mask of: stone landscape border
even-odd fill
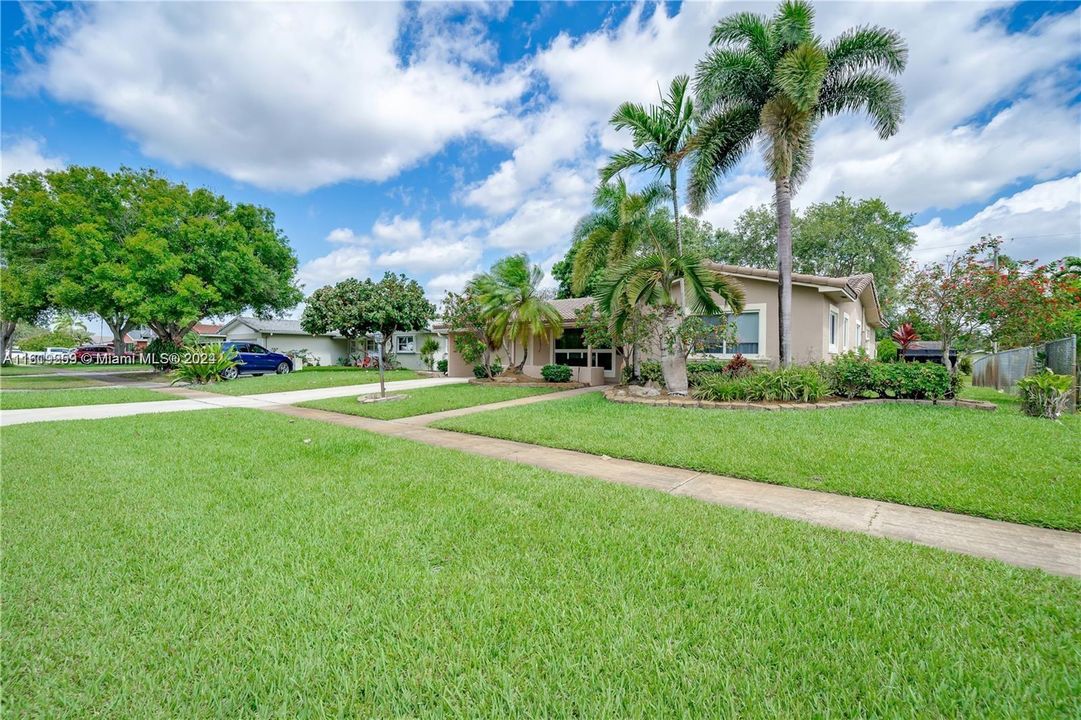
[[[903,399],[880,398],[874,399],[833,399],[811,403],[781,402],[760,402],[742,401],[724,402],[701,400],[692,397],[661,395],[649,397],[632,395],[627,392],[626,386],[614,386],[604,391],[604,397],[611,402],[663,406],[711,409],[775,411],[780,410],[809,410],[847,408],[865,405],[886,403],[954,407],[985,411],[995,411],[998,406],[989,402],[953,399],[949,400]]]
[[[473,378],[468,381],[470,384],[485,385],[491,385],[515,387],[540,388],[550,388],[554,390],[570,390],[582,388],[588,385],[578,382],[568,382],[564,383],[548,382],[543,380],[529,381],[518,381],[510,378],[502,379],[498,375],[495,380]]]

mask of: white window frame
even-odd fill
[[[850,347],[850,339],[849,334],[851,327],[850,317],[848,313],[843,313],[842,327],[841,336],[842,348],[847,351]]]
[[[839,311],[835,306],[830,306],[827,324],[827,337],[829,352],[834,353],[838,351],[836,340],[837,336],[839,318]]]
[[[750,354],[744,353],[743,356],[749,359],[767,359],[766,344],[767,314],[767,303],[746,303],[741,314],[753,312],[757,312],[758,318],[758,353]],[[696,353],[697,356],[725,359],[729,359],[735,356],[736,353],[704,353]],[[727,308],[725,312],[727,315]]]
[[[395,345],[394,345],[396,354],[416,354],[416,338],[414,334],[402,334],[395,336]],[[408,340],[408,344],[407,349],[402,349],[401,345],[403,340]]]
[[[859,321],[855,323],[854,347],[858,349],[863,346],[862,329],[862,325]]]

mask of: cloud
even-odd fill
[[[920,261],[936,260],[976,242],[984,235],[1000,235],[1007,239],[1004,253],[1019,259],[1034,259],[1047,263],[1067,255],[1081,255],[1081,173],[1051,181],[1043,182],[996,201],[957,225],[947,225],[938,217],[914,229],[919,240],[912,257]]]
[[[318,288],[350,277],[363,278],[368,277],[371,266],[371,253],[366,247],[348,246],[335,250],[328,254],[302,264],[298,272],[298,280],[303,285],[305,293],[310,293]]]
[[[302,4],[162,3],[103,3],[72,7],[53,14],[51,38],[34,49],[41,60],[24,65],[16,83],[22,91],[43,90],[62,101],[80,104],[134,136],[145,154],[180,165],[196,164],[265,188],[303,190],[348,179],[383,181],[437,152],[454,139],[502,132],[497,122],[526,87],[514,68],[496,74],[478,70],[475,32],[429,13],[420,24],[409,55],[401,58],[397,44],[404,25],[414,17],[404,5],[372,3]]]
[[[430,299],[441,300],[447,291],[460,292],[475,275],[481,272],[479,266],[473,269],[457,272],[442,273],[432,278],[425,284],[426,294]]]
[[[389,220],[381,219],[372,225],[372,238],[378,242],[400,244],[419,241],[423,235],[420,221],[415,218],[405,218],[398,215]]]
[[[335,244],[349,244],[359,242],[361,239],[357,237],[352,229],[348,228],[334,228],[326,237],[326,241]]]
[[[381,254],[376,260],[377,265],[391,269],[403,269],[411,273],[420,274],[473,264],[481,258],[481,248],[477,243],[469,241],[446,242],[435,240],[428,240],[409,247]]]
[[[12,173],[37,171],[62,168],[64,163],[60,157],[47,155],[44,146],[44,142],[38,139],[29,137],[12,137],[5,134],[0,141],[0,175],[5,179]]]

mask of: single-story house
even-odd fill
[[[827,361],[841,354],[861,348],[873,355],[875,351],[875,329],[882,326],[881,310],[872,274],[863,274],[846,277],[829,277],[795,273],[792,278],[792,354],[796,363]],[[744,290],[745,300],[743,311],[738,315],[728,314],[728,320],[735,325],[735,338],[714,341],[692,357],[728,359],[738,353],[759,364],[774,366],[778,364],[779,337],[777,323],[778,271],[711,263],[711,267],[739,281]],[[538,377],[541,366],[552,362],[574,367],[577,380],[593,384],[615,382],[620,372],[619,359],[611,349],[585,346],[582,330],[575,320],[577,311],[594,300],[588,297],[552,301],[563,321],[563,335],[555,340],[545,336],[531,338],[524,373]],[[472,375],[472,369],[452,347],[449,353],[449,375],[462,377]],[[515,342],[510,351],[519,359],[523,349]],[[505,367],[511,360],[501,351],[501,361]]]
[[[219,333],[228,341],[254,341],[273,351],[289,354],[303,349],[322,366],[343,364],[353,352],[376,352],[375,344],[371,340],[358,342],[356,347],[352,347],[349,340],[336,332],[319,335],[313,335],[304,331],[299,320],[281,319],[264,320],[251,317],[237,317],[220,328]],[[430,327],[419,331],[394,333],[389,348],[398,363],[403,367],[416,370],[426,370],[421,360],[420,349],[425,340],[430,337],[436,339],[440,346],[434,355],[434,360],[446,359],[447,338],[445,333],[440,333]]]

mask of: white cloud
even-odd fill
[[[326,255],[304,263],[298,271],[298,279],[304,287],[304,291],[309,294],[320,287],[351,277],[364,278],[368,276],[371,266],[371,257],[368,248],[351,245],[337,249]]]
[[[430,279],[425,285],[426,293],[429,299],[440,301],[447,291],[460,292],[475,275],[482,271],[478,266],[472,269],[459,272],[442,273]]]
[[[358,242],[361,239],[357,237],[352,229],[348,228],[334,228],[326,237],[326,241],[335,244],[349,244]]]
[[[407,248],[395,250],[381,254],[376,260],[377,265],[391,269],[403,269],[409,272],[419,274],[472,264],[480,260],[481,250],[479,244],[469,241],[444,242],[437,240],[428,240]]]
[[[372,236],[377,242],[400,244],[420,241],[423,235],[420,221],[415,218],[403,218],[399,214],[388,220],[381,219],[374,223],[372,229]]]
[[[399,31],[412,15],[403,5],[374,3],[287,4],[175,3],[100,3],[68,9],[54,15],[52,42],[38,48],[42,61],[24,68],[18,83],[24,90],[43,89],[62,101],[79,103],[132,134],[145,154],[179,164],[197,164],[263,187],[302,190],[347,179],[386,180],[443,148],[448,141],[487,132],[524,90],[524,80],[512,69],[492,76],[476,69],[476,40],[430,15],[422,22],[412,55],[404,61],[396,54]]]
[[[0,138],[0,177],[5,178],[14,173],[36,171],[61,168],[65,165],[60,157],[47,155],[43,141],[29,137],[13,137],[5,135]]]
[[[1041,183],[1007,197],[1000,198],[965,221],[951,226],[936,218],[916,228],[918,244],[912,256],[919,261],[937,260],[950,253],[975,243],[984,235],[1000,235],[1007,239],[1003,252],[1019,259],[1034,259],[1047,263],[1067,255],[1081,255],[1081,173]]]

